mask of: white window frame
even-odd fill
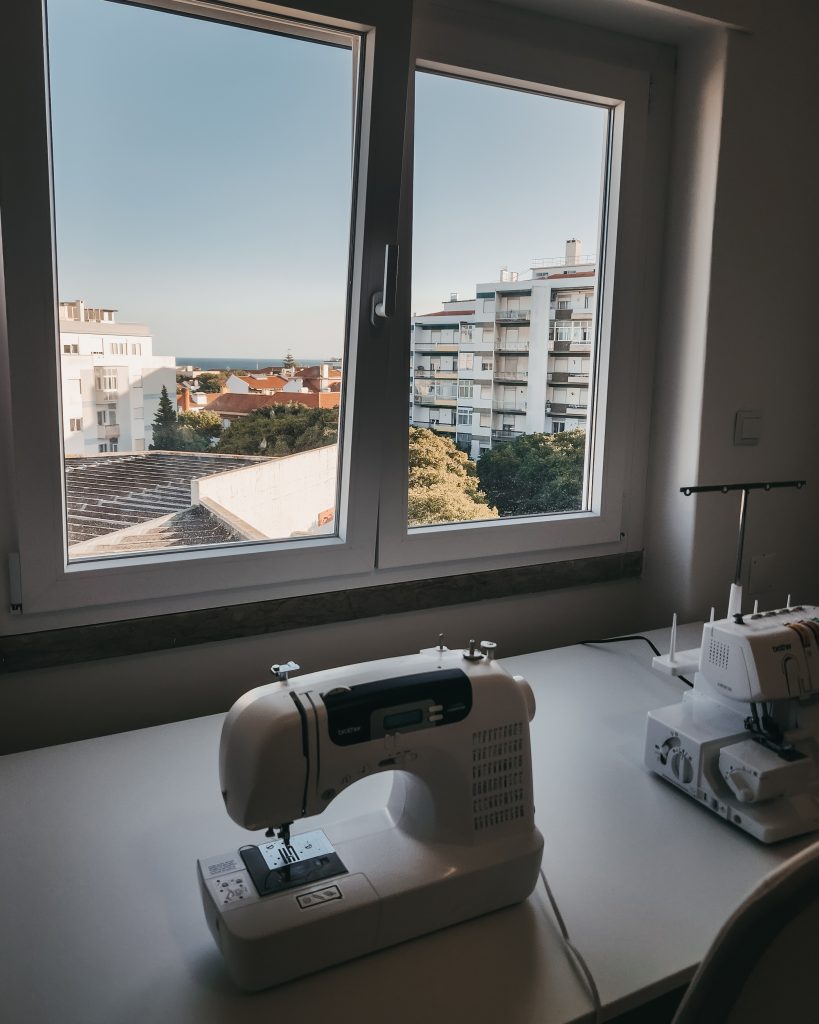
[[[663,155],[667,152],[670,112],[654,110],[650,125],[650,71],[638,68],[613,39],[605,54],[585,48],[582,36],[576,37],[574,53],[550,43],[547,32],[535,44],[528,21],[512,18],[505,7],[478,19],[445,18],[430,7],[415,27],[414,57],[418,69],[608,105],[610,112],[609,202],[599,249],[597,297],[596,413],[590,423],[586,458],[589,510],[570,514],[485,521],[407,529],[407,469],[400,459],[387,460],[383,470],[379,529],[379,566],[390,568],[477,565],[505,556],[508,564],[616,553],[641,547],[649,425],[646,397],[651,384],[650,374],[634,374],[634,365],[651,366],[657,306],[656,289],[646,294],[645,259],[660,260],[664,190]],[[411,263],[412,212],[409,199],[403,205],[401,238],[406,255],[404,266]],[[402,424],[394,414],[384,428],[388,451],[400,450]],[[393,372],[405,387],[408,357],[394,361]],[[410,310],[409,273],[404,281],[398,309]],[[408,143],[405,174],[411,171],[413,151]]]
[[[465,70],[468,76],[529,88],[540,79],[545,90],[571,98],[608,96],[619,111],[615,119],[615,148],[624,155],[618,209],[611,212],[603,257],[609,269],[596,315],[612,339],[613,358],[604,353],[594,372],[609,384],[589,447],[608,446],[605,466],[597,460],[592,511],[568,516],[406,530],[406,393],[409,358],[411,217],[408,204],[399,225],[398,195],[409,202],[412,128],[403,133],[408,66],[409,13],[403,0],[309,0],[299,5],[301,22],[361,32],[366,41],[360,117],[363,137],[356,189],[357,216],[352,246],[348,395],[364,396],[346,404],[342,432],[344,455],[338,519],[343,535],[301,542],[263,542],[66,564],[60,405],[57,299],[55,292],[42,14],[40,3],[8,5],[0,13],[0,28],[13,31],[15,45],[7,81],[24,83],[6,129],[17,145],[0,150],[0,168],[9,202],[2,215],[12,404],[10,423],[16,459],[17,533],[21,559],[23,614],[34,616],[33,629],[55,622],[97,621],[103,608],[107,617],[121,618],[489,568],[633,550],[642,545],[642,510],[657,296],[640,269],[659,258],[666,156],[671,122],[667,89],[658,90],[663,101],[649,113],[649,60],[634,62],[632,47],[614,34],[586,45],[586,31],[528,13],[487,5],[479,18],[456,18],[432,4],[419,10],[415,22],[416,55],[430,70]],[[391,320],[370,325],[370,301],[382,285],[385,243],[401,243],[397,312]],[[262,18],[213,1],[209,7],[221,17]],[[187,0],[150,0],[153,6],[189,12]],[[28,382],[38,379],[41,401],[28,403]],[[669,59],[651,72],[671,76]],[[483,329],[485,348],[491,348],[492,324]],[[261,0],[244,0],[246,8],[262,9]],[[482,308],[491,316],[495,299],[487,299]],[[101,353],[101,339],[91,338],[94,353]],[[616,256],[617,290],[611,288]]]
[[[9,366],[12,388],[11,428],[14,448],[23,615],[85,608],[75,619],[93,621],[97,606],[118,607],[120,616],[267,598],[281,593],[280,581],[298,581],[299,589],[328,589],[328,581],[371,571],[376,547],[378,477],[370,469],[381,462],[379,410],[365,399],[383,392],[385,353],[400,343],[400,319],[370,323],[371,296],[382,288],[385,246],[396,239],[409,59],[411,5],[405,0],[307,0],[292,11],[275,6],[276,14],[304,33],[326,38],[329,29],[360,36],[361,71],[357,118],[360,143],[356,155],[350,293],[347,395],[340,431],[343,453],[338,510],[339,536],[299,541],[248,543],[156,554],[67,562],[61,417],[58,315],[55,273],[44,14],[41,3],[14,5],[0,13],[0,27],[15,35],[14,66],[7,69],[11,81],[23,81],[9,127],[16,144],[0,152],[0,171],[8,204],[4,209],[3,238]],[[151,6],[185,14],[199,13],[260,28],[271,25],[259,2],[247,0],[245,9],[194,0],[152,0]],[[40,381],[42,402],[30,403],[28,382]]]

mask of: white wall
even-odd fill
[[[216,512],[214,504],[227,512],[232,519],[240,520],[264,538],[283,539],[299,533],[316,532],[319,514],[335,507],[338,470],[338,446],[334,444],[308,451],[201,478],[191,482],[193,504],[202,503]]]
[[[675,605],[687,619],[705,615],[713,602],[724,613],[728,584],[733,576],[738,514],[738,495],[685,498],[676,489],[683,484],[808,478],[806,490],[751,494],[743,576],[747,587],[749,561],[756,554],[775,553],[773,589],[759,595],[762,606],[783,605],[789,591],[799,601],[819,602],[819,547],[810,539],[819,517],[819,349],[810,305],[801,303],[814,293],[818,261],[814,227],[819,223],[819,140],[806,126],[814,122],[819,83],[816,47],[819,36],[819,7],[792,0],[777,4],[748,4],[743,12],[752,19],[750,33],[729,32],[725,39],[690,45],[682,51],[679,69],[683,83],[674,167],[678,195],[671,213],[661,353],[655,386],[645,602],[646,625],[661,623]],[[740,409],[760,409],[764,416],[759,446],[733,445],[734,415]],[[798,297],[806,315],[790,324],[780,289],[785,281],[787,297]],[[709,4],[735,14],[737,4]],[[719,173],[714,175],[714,154],[719,151]],[[725,65],[724,96],[720,78]]]

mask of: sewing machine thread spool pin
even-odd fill
[[[495,651],[497,647],[497,643],[485,640],[480,642],[480,649],[488,662],[493,660],[495,656]]]
[[[270,666],[271,673],[282,683],[287,684],[291,673],[299,670],[300,666],[292,660],[284,663],[276,663]]]
[[[462,650],[462,655],[465,660],[477,662],[483,659],[484,655],[482,652],[476,650],[476,643],[475,639],[470,639],[468,642],[468,649]]]

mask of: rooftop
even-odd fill
[[[84,457],[68,457],[65,461],[68,540],[72,555],[108,554],[116,552],[218,543],[239,539],[204,507],[191,505],[191,480],[263,461],[255,457],[175,452],[153,452],[149,451]],[[109,535],[128,530],[128,535],[115,538]],[[136,529],[142,524],[152,524],[144,529]]]

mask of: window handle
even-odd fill
[[[385,249],[383,290],[373,293],[371,301],[371,322],[375,327],[377,318],[388,319],[392,317],[395,311],[397,286],[397,272],[399,248],[398,244],[386,244]]]

